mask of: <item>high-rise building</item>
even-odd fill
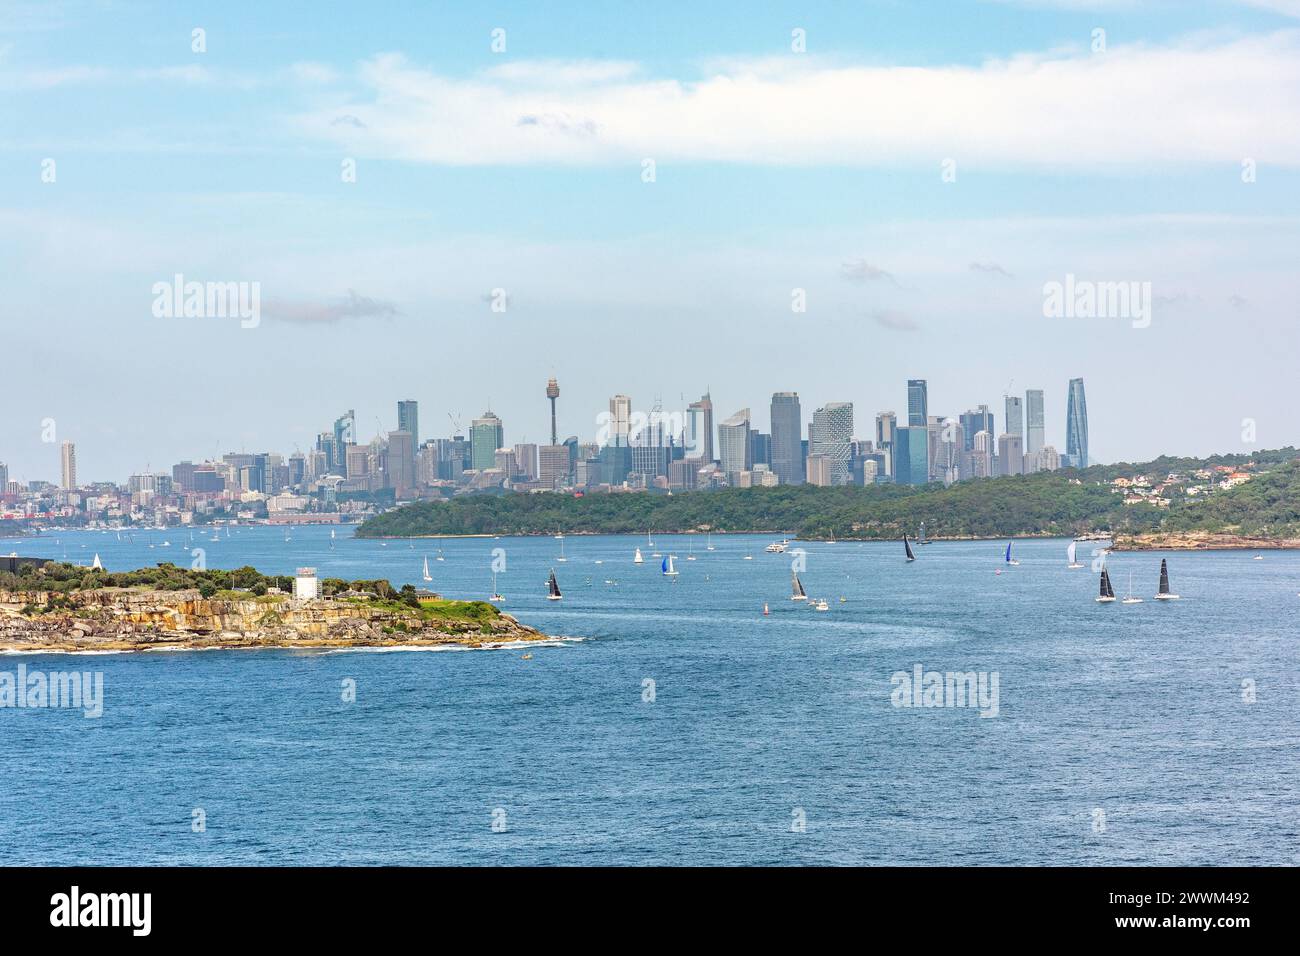
[[[489,409],[483,416],[472,421],[470,432],[471,458],[471,468],[481,471],[495,466],[496,450],[504,445],[503,422]]]
[[[538,473],[537,457],[538,453],[538,446],[533,443],[516,443],[514,447],[515,460],[519,473],[523,475],[530,480],[536,480]]]
[[[875,449],[884,456],[884,475],[894,476],[894,454],[897,425],[897,415],[892,411],[882,411],[876,415],[876,426]]]
[[[1044,393],[1042,389],[1027,390],[1025,403],[1026,417],[1025,450],[1026,455],[1036,456],[1045,447],[1045,430]]]
[[[619,394],[612,397],[609,402],[609,444],[621,447],[626,447],[630,446],[631,414],[631,398],[626,395]]]
[[[9,480],[8,466],[4,463],[0,461],[0,495],[6,494]]]
[[[926,380],[908,380],[908,427],[925,427],[928,422],[928,392]]]
[[[551,445],[554,446],[558,444],[556,425],[556,401],[560,394],[560,390],[556,378],[550,377],[546,387],[546,395],[550,403],[551,423]]]
[[[413,447],[419,448],[418,405],[417,400],[398,401],[398,430],[408,432],[411,436]]]
[[[804,478],[804,469],[802,459],[802,422],[800,401],[797,392],[777,392],[772,395],[770,410],[771,430],[770,459],[771,469],[778,477],[781,484],[801,484]]]
[[[808,484],[820,487],[827,487],[833,484],[834,461],[827,456],[815,453],[808,456],[806,462],[806,479]]]
[[[1083,378],[1070,379],[1067,403],[1067,452],[1066,457],[1070,466],[1081,468],[1087,467],[1089,463],[1088,447],[1089,441],[1086,401]]]
[[[831,460],[831,485],[845,485],[851,483],[851,442],[853,434],[853,405],[848,402],[833,402],[815,410],[809,433],[809,454],[823,456]]]
[[[994,432],[994,421],[993,414],[986,404],[982,404],[962,414],[959,418],[963,432],[963,442],[964,450],[969,451],[974,450],[974,439],[976,434],[981,431],[987,431],[991,436]]]
[[[571,447],[565,444],[555,444],[538,447],[538,480],[553,489],[568,485],[570,478],[570,463]]]
[[[929,482],[929,435],[927,426],[909,426],[896,428],[894,446],[895,482],[899,484],[924,485]]]
[[[77,463],[74,443],[70,441],[63,441],[61,448],[62,480],[61,487],[65,490],[72,490],[77,488]]]
[[[343,474],[344,464],[343,458],[346,445],[356,443],[355,411],[350,409],[335,421],[333,429],[333,444],[330,450],[329,468],[333,473]]]
[[[1004,434],[1019,436],[1023,443],[1024,431],[1023,402],[1019,396],[1004,396],[1005,410],[1005,423]]]
[[[1024,473],[1023,438],[1019,435],[1004,433],[998,437],[999,474],[1003,476],[1019,475]]]
[[[744,408],[718,425],[718,445],[720,465],[722,471],[730,481],[734,481],[734,476],[743,471],[748,471],[753,464],[750,422],[750,409]]]
[[[710,462],[714,457],[713,434],[713,406],[710,395],[706,393],[700,400],[689,405],[687,411],[685,443],[685,457]]]
[[[415,486],[415,447],[411,433],[401,429],[388,433],[388,459],[387,484],[394,489],[399,497],[410,492]]]

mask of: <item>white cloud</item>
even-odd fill
[[[1279,165],[1300,165],[1300,131],[1295,104],[1300,101],[1300,31],[1289,30],[1225,40],[1202,34],[1169,46],[1113,45],[1104,55],[1073,51],[1018,55],[969,67],[852,66],[797,56],[726,64],[692,82],[642,77],[630,64],[513,63],[467,77],[443,76],[388,53],[363,63],[358,74],[361,90],[345,100],[298,117],[301,126],[315,137],[342,144],[354,154],[454,165],[639,163],[646,156],[662,161],[871,166],[934,164],[953,157],[960,176],[990,166],[1007,167],[1185,163],[1237,164],[1244,156]],[[334,123],[341,112],[364,121],[364,132]]]

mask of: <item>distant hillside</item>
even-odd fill
[[[495,534],[624,533],[705,531],[726,532],[774,531],[806,538],[899,538],[905,531],[914,535],[923,520],[929,537],[944,538],[1061,535],[1107,532],[1135,541],[1151,535],[1192,532],[1230,532],[1276,538],[1300,537],[1300,468],[1294,448],[1241,456],[1217,456],[1211,459],[1163,458],[1144,464],[1126,464],[957,483],[949,487],[881,485],[828,488],[797,486],[658,494],[648,493],[466,495],[444,502],[419,502],[370,518],[356,532],[362,537]],[[1193,497],[1177,493],[1166,508],[1147,503],[1126,504],[1108,483],[1112,478],[1142,475],[1161,479],[1171,473],[1189,474],[1214,464],[1245,465],[1251,460],[1258,464],[1257,477],[1239,486]]]

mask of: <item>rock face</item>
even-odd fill
[[[1117,537],[1111,550],[1120,551],[1169,550],[1255,550],[1300,549],[1300,539],[1255,537],[1221,532],[1157,532]]]
[[[482,647],[501,643],[546,639],[544,635],[503,613],[495,613],[485,622],[448,615],[448,619],[424,620],[412,609],[395,610],[333,600],[294,601],[282,596],[240,599],[203,598],[197,590],[167,591],[104,589],[68,593],[0,591],[0,648],[24,650],[140,650],[154,648],[243,648],[248,647],[321,648],[459,645]]]

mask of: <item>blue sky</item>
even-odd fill
[[[1284,1],[1129,4],[1125,2],[498,4],[0,3],[0,323],[7,411],[0,425],[0,456],[15,478],[57,478],[58,447],[40,441],[45,418],[76,444],[83,478],[108,478],[231,450],[304,450],[343,408],[356,408],[363,437],[395,427],[396,400],[418,398],[425,438],[492,407],[505,421],[507,442],[544,438],[547,376],[561,380],[561,430],[591,438],[610,394],[629,393],[637,410],[678,407],[710,387],[721,417],[749,405],[762,428],[771,391],[798,389],[807,414],[825,401],[851,400],[864,438],[878,409],[903,410],[906,378],[928,378],[932,411],[955,415],[983,401],[1000,413],[1004,391],[1047,390],[1048,441],[1063,446],[1066,380],[1086,378],[1096,459],[1243,450],[1242,419],[1255,419],[1259,445],[1300,444],[1300,426],[1290,412],[1300,253],[1300,3]],[[264,314],[256,329],[222,318],[163,319],[151,314],[151,286],[178,273],[195,280],[259,282]],[[1098,281],[1150,281],[1154,298],[1149,328],[1120,319],[1045,319],[1042,286],[1069,273]],[[487,304],[498,287],[509,295],[505,314]],[[806,290],[807,312],[790,311],[794,288]],[[791,51],[793,29],[806,31],[806,52]],[[205,30],[206,52],[191,51],[194,28]],[[491,50],[495,28],[505,29],[505,52]],[[54,160],[55,182],[42,182],[43,161]]]

